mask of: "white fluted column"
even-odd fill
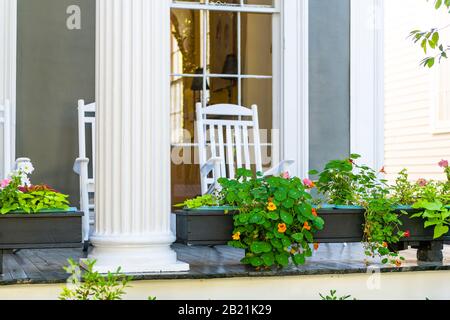
[[[93,250],[88,258],[97,260],[97,271],[102,272],[112,271],[121,265],[123,272],[148,272],[184,271],[189,269],[189,265],[177,261],[176,253],[169,246],[176,240],[170,230],[170,110],[169,104],[170,0],[97,0],[97,129],[96,194],[96,232],[92,238]]]

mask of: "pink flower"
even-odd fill
[[[307,178],[303,180],[303,184],[310,189],[314,188],[315,186],[314,182]]]
[[[1,181],[0,184],[0,188],[4,189],[5,188],[9,186],[9,184],[13,181],[10,179],[5,179]]]
[[[423,179],[419,179],[417,182],[418,185],[422,187],[428,186],[426,185],[428,184],[427,180],[426,180],[422,178]]]
[[[447,160],[443,160],[439,162],[439,166],[442,168],[448,168],[449,166],[449,161]]]
[[[282,174],[282,178],[287,179],[287,180],[290,179],[290,175],[289,172],[285,172]]]

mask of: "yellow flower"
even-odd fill
[[[283,224],[278,224],[278,232],[281,233],[285,233],[287,231],[287,227],[285,223],[281,223]]]
[[[235,233],[233,236],[233,240],[237,241],[240,240],[241,233],[239,232]]]
[[[272,202],[269,202],[267,208],[269,211],[273,211],[277,210],[277,206]]]

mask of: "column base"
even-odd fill
[[[130,274],[137,273],[141,274],[144,273],[181,272],[190,271],[189,264],[183,262],[177,261],[177,253],[171,249],[170,244],[155,243],[147,244],[140,243],[134,238],[128,238],[121,239],[120,244],[118,243],[120,238],[116,238],[110,241],[101,237],[94,237],[91,240],[94,247],[91,253],[89,254],[88,259],[97,261],[94,267],[94,271],[104,274],[111,272],[115,272],[120,267],[122,273]],[[82,259],[81,264],[85,269],[86,265],[86,259]]]

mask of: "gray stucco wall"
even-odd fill
[[[310,169],[322,169],[327,161],[348,156],[350,152],[350,25],[351,17],[349,0],[313,0],[309,2],[310,8],[310,35],[310,85]]]
[[[35,183],[47,183],[59,190],[71,195],[72,204],[78,206],[78,178],[72,171],[73,162],[78,153],[77,126],[77,100],[82,98],[89,102],[94,101],[95,91],[95,0],[18,0],[18,55],[17,94],[17,157],[26,156],[32,159],[36,169],[31,181]],[[82,30],[70,30],[66,29],[67,9],[68,5],[77,5],[81,6]]]

